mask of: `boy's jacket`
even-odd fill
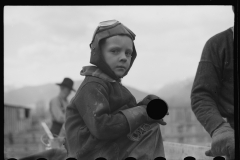
[[[152,125],[153,131],[148,133],[158,135],[156,136],[144,135],[149,136],[145,143],[150,143],[147,145],[155,145],[151,150],[146,152],[146,147],[140,145],[132,139],[127,136],[132,133],[141,125],[147,121],[147,115],[146,111],[143,107],[138,106],[134,97],[122,84],[112,79],[95,66],[87,66],[81,71],[81,75],[86,76],[79,88],[76,94],[71,101],[66,111],[66,121],[65,125],[66,135],[66,143],[69,156],[72,157],[83,160],[90,160],[102,156],[108,159],[117,159],[120,157],[128,156],[138,146],[142,153],[146,153],[145,158],[149,157],[148,154],[154,155],[159,154],[164,155],[163,146],[158,143],[162,143],[160,128]],[[156,141],[156,137],[160,138],[160,142]],[[155,153],[155,149],[157,145],[158,153]],[[162,149],[158,148],[160,145]]]

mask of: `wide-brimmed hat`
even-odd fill
[[[62,82],[63,83],[56,83],[57,85],[66,87],[70,89],[71,89],[71,90],[76,92],[77,91],[73,89],[73,86],[74,82],[69,78],[64,78]]]

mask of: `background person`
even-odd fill
[[[55,97],[51,99],[49,104],[50,108],[49,109],[51,114],[52,120],[52,124],[50,130],[54,136],[55,137],[59,136],[60,133],[62,129],[63,125],[65,121],[65,112],[66,108],[69,104],[69,102],[66,98],[70,95],[71,91],[75,91],[73,88],[73,86],[74,82],[69,78],[64,78],[62,82],[63,83],[57,83],[58,86],[60,86],[60,90],[59,94]],[[64,134],[63,132],[62,134]],[[64,128],[63,129],[64,131]]]

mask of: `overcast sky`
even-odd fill
[[[123,84],[148,92],[153,92],[165,85],[174,82],[194,77],[197,69],[203,47],[207,40],[212,36],[233,26],[234,22],[234,15],[231,6],[4,6],[4,85],[19,87],[61,82],[64,77],[69,77],[75,80],[83,80],[84,77],[79,74],[82,67],[90,64],[90,50],[89,46],[93,33],[99,22],[112,19],[118,20],[132,30],[136,35],[135,45],[137,52],[137,57],[132,67],[127,76],[122,79]]]

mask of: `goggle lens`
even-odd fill
[[[103,27],[109,27],[116,24],[117,23],[119,23],[119,21],[115,20],[107,20],[109,21],[104,21],[100,22],[98,26],[95,30],[93,35],[92,40],[93,41],[94,38],[100,27],[103,29],[105,28]],[[91,42],[90,47],[91,49],[91,44],[92,44]]]
[[[98,27],[104,27],[114,25],[115,23],[119,23],[118,22],[117,20],[107,20],[109,21],[104,21],[100,22]]]

